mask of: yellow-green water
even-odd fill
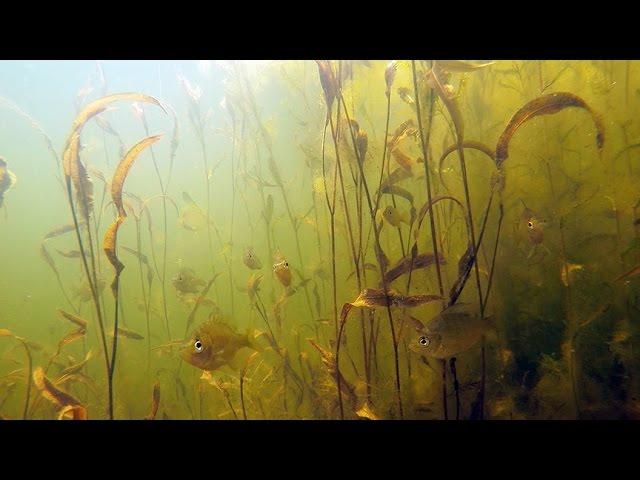
[[[18,181],[5,195],[0,214],[0,330],[0,399],[0,414],[7,419],[57,419],[64,405],[43,395],[40,373],[85,409],[88,419],[143,419],[151,413],[154,384],[160,393],[156,419],[329,419],[344,418],[417,419],[466,418],[505,419],[637,418],[640,412],[638,384],[638,277],[616,278],[640,263],[636,205],[640,197],[637,160],[640,125],[633,114],[640,105],[640,65],[633,61],[500,61],[492,63],[409,61],[220,61],[0,62],[0,154]],[[75,117],[103,96],[132,91],[158,99],[163,107],[126,98],[109,104],[81,126],[79,163],[87,168],[94,189],[89,231],[79,230],[87,262],[59,254],[80,250],[75,230],[43,241],[48,231],[73,222],[61,160]],[[118,233],[116,254],[124,266],[118,286],[119,325],[145,337],[139,340],[118,334],[111,402],[98,317],[86,274],[104,280],[98,298],[109,362],[113,354],[115,299],[110,286],[115,273],[103,250],[103,237],[117,215],[109,185],[119,162],[134,144],[156,133],[163,136],[135,159],[124,185],[125,217]],[[470,319],[482,311],[493,327],[476,334],[469,325],[456,334],[474,338],[471,346],[453,354],[458,387],[454,388],[451,358],[433,358],[418,345],[446,303],[462,303]],[[209,318],[232,327],[240,336],[252,331],[254,349],[242,348],[231,364],[206,372],[183,360],[179,350],[193,348],[199,329]],[[433,230],[443,265],[409,270],[386,286],[405,298],[423,294],[443,296],[410,308],[401,298],[389,307],[353,302],[365,288],[382,289],[381,275],[403,258],[434,252]],[[513,115],[534,99],[556,93],[540,111],[513,131],[505,162],[491,160]],[[468,241],[468,206],[479,254],[459,297],[451,294]],[[180,294],[174,281],[187,267],[200,279],[191,295]],[[63,318],[60,309],[89,322],[74,342],[58,343],[78,326]],[[293,278],[286,288],[272,265],[286,260]],[[242,259],[252,246],[262,266],[252,271]],[[377,188],[395,172],[404,174],[391,191]],[[40,255],[43,244],[55,263],[61,282]],[[70,376],[62,373],[89,353],[89,362]],[[262,275],[257,296],[246,290],[252,275]],[[408,120],[408,134],[395,143],[393,133]],[[194,312],[199,294],[214,276],[212,287]],[[142,252],[148,259],[148,268],[124,247]],[[465,176],[455,141],[464,143]],[[393,204],[398,211],[389,219],[381,213]],[[348,301],[356,304],[345,317],[340,315]],[[342,325],[340,349],[335,341]]]

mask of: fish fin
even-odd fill
[[[13,173],[9,171],[7,171],[10,180],[9,185],[7,191],[10,191],[17,183],[17,176]]]

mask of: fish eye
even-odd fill
[[[285,267],[289,267],[289,266],[288,262],[285,262]]]
[[[426,336],[422,336],[419,338],[419,342],[421,346],[427,346],[429,345],[429,341],[427,337]]]
[[[200,340],[196,340],[194,343],[194,347],[196,351],[196,352],[201,353],[203,350],[203,346],[201,341]]]
[[[530,219],[527,224],[529,228],[533,228],[533,223]]]

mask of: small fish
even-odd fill
[[[0,208],[3,204],[4,196],[10,189],[14,187],[17,181],[17,177],[12,172],[7,169],[7,163],[4,158],[0,156]]]
[[[573,276],[572,272],[582,270],[584,267],[584,265],[565,262],[561,267],[560,272],[561,280],[563,284],[567,287],[573,282]]]
[[[179,294],[198,293],[205,284],[205,281],[198,277],[196,275],[193,269],[184,266],[172,279],[172,283],[178,292]]]
[[[207,215],[192,198],[187,192],[183,192],[182,197],[186,204],[180,210],[177,222],[180,227],[192,232],[196,232],[204,229],[207,225]]]
[[[396,90],[401,99],[406,103],[410,105],[414,105],[415,101],[411,94],[409,89],[405,87],[400,87]]]
[[[191,365],[206,371],[216,370],[225,365],[235,368],[238,366],[234,361],[237,353],[243,348],[251,348],[258,350],[253,343],[254,339],[259,335],[251,331],[244,335],[238,333],[226,323],[214,320],[209,320],[200,326],[194,333],[192,337],[180,352],[182,359]]]
[[[393,227],[398,227],[403,222],[409,225],[409,220],[406,212],[401,212],[395,207],[389,204],[384,210],[382,214],[384,219]]]
[[[66,258],[73,258],[71,259],[77,258],[81,258],[82,256],[81,252],[77,250],[63,251],[56,249],[59,255],[60,255]]]
[[[262,268],[262,264],[252,247],[248,247],[245,251],[243,255],[243,261],[245,265],[249,268],[253,270],[258,270]]]
[[[479,341],[481,337],[491,326],[489,318],[481,319],[480,315],[471,313],[471,305],[462,303],[457,303],[441,312],[429,321],[423,331],[417,333],[410,345],[412,351],[436,358],[443,359],[455,356],[469,349]]]
[[[291,285],[292,278],[292,274],[287,260],[283,258],[283,260],[273,265],[273,271],[276,275],[278,279],[282,284],[283,286],[288,287]]]
[[[142,340],[146,337],[134,331],[127,329],[123,327],[118,327],[118,334],[119,336],[135,340]],[[113,332],[110,332],[110,336],[113,336]]]
[[[544,227],[546,226],[547,222],[540,220],[534,211],[525,206],[525,207],[521,215],[521,221],[527,232],[529,239],[534,246],[542,243],[544,239]]]
[[[92,297],[92,291],[88,282],[85,278],[80,284],[73,287],[72,292],[72,296],[74,299],[78,299],[83,302],[91,301]],[[102,278],[98,276],[97,283],[98,293],[102,292],[106,285],[106,281]]]

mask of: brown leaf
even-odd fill
[[[64,336],[58,343],[58,352],[65,346],[83,337],[86,332],[85,328],[80,328],[73,331]]]
[[[160,382],[156,381],[153,388],[152,397],[152,404],[150,414],[144,419],[149,420],[154,420],[156,416],[159,407],[160,395]]]
[[[88,322],[80,317],[69,313],[64,311],[60,309],[58,309],[58,313],[63,317],[73,323],[77,325],[83,329],[86,329],[88,325]]]
[[[68,224],[56,228],[48,232],[43,238],[43,240],[45,240],[56,237],[75,230],[75,225],[73,224]],[[79,227],[80,227],[84,225],[80,224]]]
[[[163,135],[154,135],[146,138],[137,143],[128,151],[117,167],[111,182],[111,193],[112,199],[118,211],[119,216],[125,218],[127,215],[123,205],[122,196],[122,190],[127,176],[134,162],[140,153],[146,148],[159,140]]]
[[[419,254],[414,258],[410,255],[401,259],[390,269],[385,274],[385,281],[387,285],[389,284],[401,276],[409,272],[428,267],[436,263],[436,256],[432,253],[422,253],[424,254]],[[438,258],[438,264],[446,264],[446,261],[443,255],[439,253]]]
[[[45,398],[59,407],[76,406],[82,407],[82,405],[76,398],[53,385],[53,384],[46,376],[42,367],[37,367],[33,373],[33,380],[35,385],[42,393]]]
[[[84,107],[74,120],[69,138],[70,138],[81,130],[88,120],[106,110],[109,105],[118,101],[126,101],[152,103],[160,107],[167,114],[165,107],[155,98],[145,94],[135,93],[120,93],[108,95],[95,100]]]
[[[511,138],[520,127],[529,120],[540,115],[549,115],[557,113],[566,108],[571,107],[575,107],[584,109],[589,112],[594,122],[597,132],[596,139],[596,143],[599,150],[603,148],[605,137],[605,133],[604,126],[601,119],[583,99],[571,93],[565,92],[557,92],[541,96],[527,103],[514,114],[499,139],[496,148],[496,156],[495,160],[498,168],[502,167],[503,162],[507,159],[509,154],[508,149]]]
[[[125,219],[119,215],[106,231],[103,241],[103,249],[109,261],[116,271],[116,278],[124,268],[124,264],[121,263],[116,254],[117,236],[118,229]]]
[[[58,415],[58,420],[62,420],[66,417],[70,416],[72,420],[87,420],[87,412],[85,407],[81,405],[67,405],[61,409]]]

